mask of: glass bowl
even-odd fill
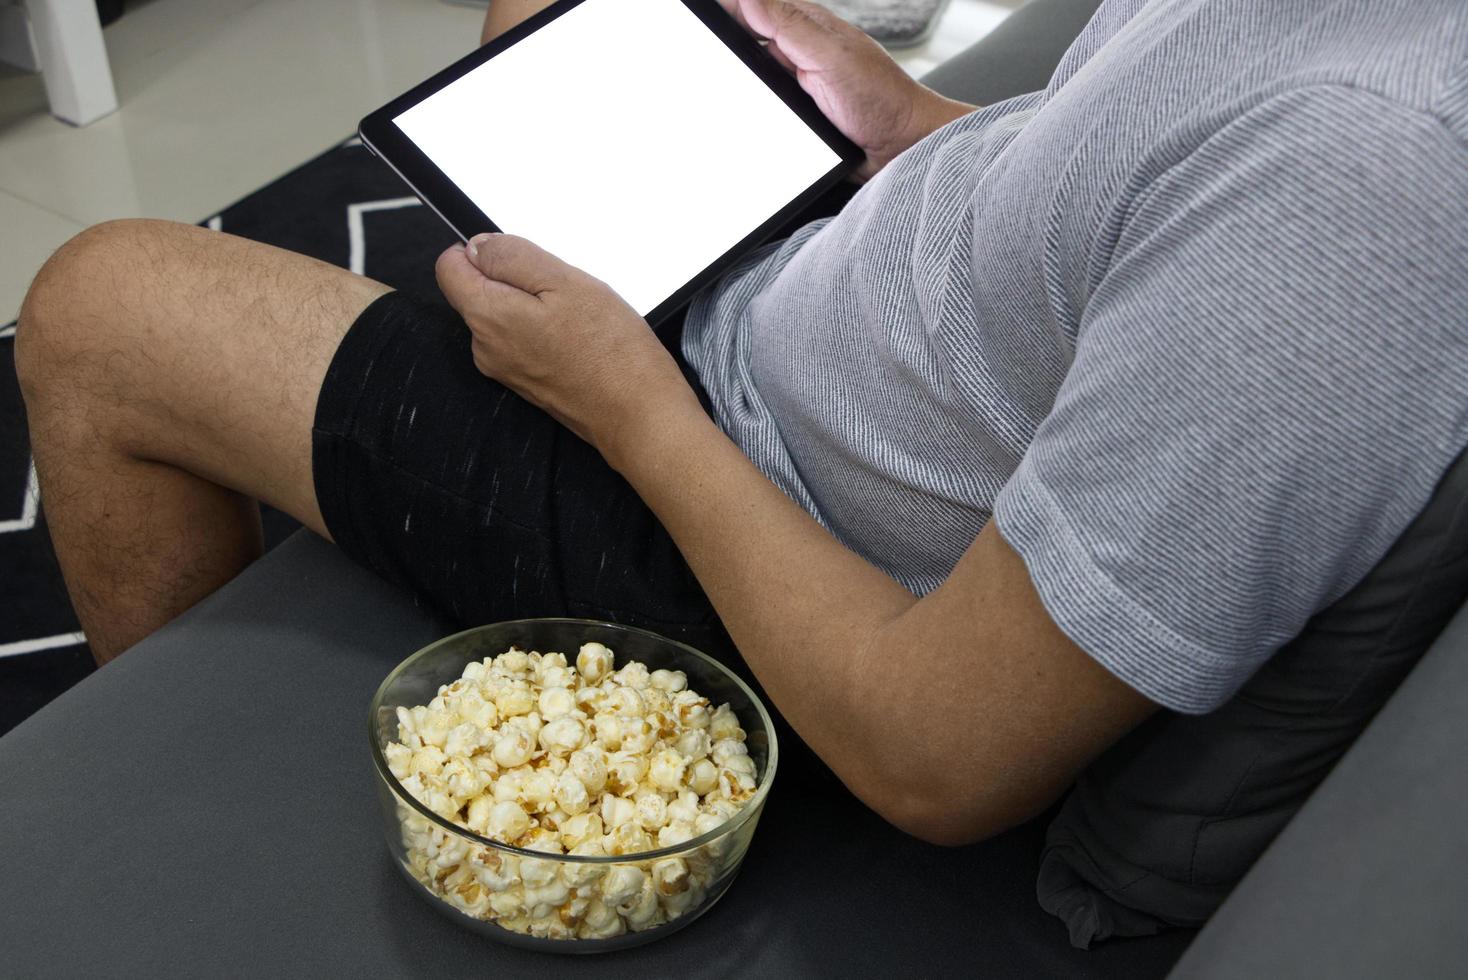
[[[500,942],[543,951],[582,953],[609,951],[639,945],[673,933],[704,914],[730,886],[748,849],[776,771],[779,747],[769,713],[753,691],[723,665],[693,648],[646,631],[609,623],[576,619],[530,619],[485,625],[440,639],[408,657],[382,682],[370,706],[369,739],[387,844],[393,860],[415,891],[453,921]],[[746,733],[746,747],[756,769],[756,791],[733,816],[704,834],[671,847],[617,856],[558,855],[520,848],[481,836],[437,814],[414,798],[391,772],[383,750],[398,737],[397,708],[427,705],[443,686],[459,678],[468,663],[500,655],[514,646],[523,651],[561,652],[572,665],[582,644],[596,641],[613,650],[617,667],[636,660],[649,668],[684,671],[688,686],[716,706],[728,702]],[[619,926],[606,920],[607,903],[600,905],[600,922],[581,930],[576,897],[616,898],[636,885],[643,897],[630,915],[619,915],[624,932],[602,938],[576,938],[576,932],[616,932]],[[657,908],[651,910],[644,878],[656,882]],[[540,917],[522,911],[533,898]]]

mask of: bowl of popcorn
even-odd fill
[[[707,911],[727,890],[744,859],[776,771],[778,748],[769,713],[751,689],[727,668],[698,650],[643,630],[584,619],[535,619],[491,624],[441,639],[405,659],[383,682],[370,707],[369,732],[387,840],[393,861],[417,892],[451,919],[501,942],[557,952],[600,952],[638,945],[672,933]]]

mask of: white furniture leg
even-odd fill
[[[64,121],[79,126],[84,126],[115,110],[118,105],[98,14],[94,0],[26,0],[40,67],[53,114]]]

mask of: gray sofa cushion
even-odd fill
[[[981,42],[948,60],[923,78],[923,82],[946,96],[979,105],[993,104],[1020,94],[1042,90],[1046,87],[1061,57],[1097,9],[1101,0],[1032,0],[1009,16]]]
[[[1468,689],[1468,611],[1463,610],[1347,754],[1233,892],[1170,976],[1178,980],[1243,980],[1327,977],[1336,980],[1463,978],[1468,975],[1468,931],[1462,924],[1468,901],[1468,780],[1463,779],[1463,760],[1468,757],[1468,715],[1463,709]]]
[[[1468,596],[1468,459],[1466,455],[1444,476],[1432,500],[1377,567],[1344,598],[1312,619],[1303,632],[1270,660],[1232,701],[1207,716],[1160,715],[1114,747],[1085,772],[1050,828],[1037,888],[1041,904],[1068,923],[1073,943],[1083,946],[1107,937],[1147,934],[1169,925],[1199,925],[1206,920],[1381,707]]]
[[[781,752],[780,773],[739,878],[710,914],[665,941],[601,957],[551,957],[493,943],[440,917],[395,872],[385,844],[368,749],[367,709],[373,692],[395,663],[445,629],[403,595],[312,536],[301,534],[277,548],[230,585],[90,677],[0,740],[0,977],[616,977],[927,976],[1161,978],[1192,934],[1173,933],[1081,953],[1065,944],[1064,930],[1032,900],[1043,825],[1032,824],[978,846],[954,850],[924,845],[885,824],[797,752]]]

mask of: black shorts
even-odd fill
[[[586,443],[509,390],[478,372],[472,361],[468,329],[453,309],[391,293],[372,303],[349,330],[332,361],[319,397],[312,436],[315,492],[329,533],[348,556],[414,593],[459,626],[533,616],[570,616],[611,620],[656,631],[723,658],[734,653],[709,601],[666,531],[628,484]],[[846,183],[830,190],[777,234],[785,235],[814,218],[836,214],[857,189]],[[679,315],[658,332],[681,366]]]
[[[318,402],[313,433],[313,483],[328,531],[348,556],[416,594],[460,626],[532,616],[570,616],[612,620],[657,631],[701,648],[723,645],[723,633],[709,602],[666,531],[621,476],[588,444],[473,366],[468,328],[452,309],[391,292],[370,304],[347,333],[330,365]],[[671,340],[678,334],[681,321],[666,332]]]

